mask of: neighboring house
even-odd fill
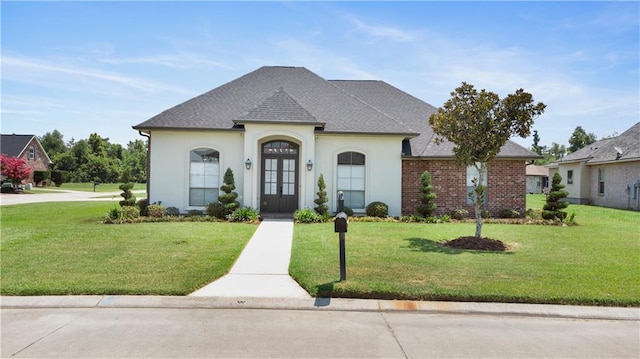
[[[0,151],[1,153],[11,157],[15,157],[23,159],[32,171],[29,177],[22,182],[26,183],[33,183],[33,171],[45,171],[49,169],[49,166],[52,162],[36,136],[32,135],[2,134],[0,140]]]
[[[571,203],[589,204],[624,209],[640,210],[640,121],[619,136],[598,141],[564,157],[560,160],[548,166],[552,175],[557,172],[561,175],[569,195],[566,200]]]
[[[415,214],[420,192],[420,177],[423,171],[429,170],[438,197],[436,201],[441,214],[456,208],[473,209],[466,196],[474,173],[454,163],[451,143],[435,144],[433,131],[428,124],[428,116],[438,109],[382,81],[328,81],[303,67],[264,67],[167,110],[133,127],[149,139],[148,200],[183,210],[200,209],[217,200],[225,169],[233,169],[240,204],[258,209],[262,212],[292,212],[297,209],[315,206],[318,177],[322,174],[327,185],[330,211],[336,211],[338,190],[345,194],[345,206],[364,214],[366,205],[374,201],[381,201],[389,205],[389,215]],[[492,210],[525,208],[525,162],[540,157],[513,142],[508,142],[488,169],[488,191],[487,206]]]
[[[526,166],[526,189],[527,193],[535,194],[544,193],[545,189],[548,189],[549,175],[549,170],[547,167],[530,164]]]

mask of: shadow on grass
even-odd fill
[[[321,284],[316,287],[317,289],[316,300],[315,298],[314,306],[319,307],[323,307],[329,305],[331,301],[331,297],[333,296],[334,288],[334,284],[340,281],[333,281],[327,283]]]
[[[453,248],[445,246],[443,243],[423,238],[415,238],[405,238],[404,240],[409,242],[408,246],[406,247],[414,251],[449,254],[453,255],[465,253],[469,253],[480,254],[484,253],[503,254],[514,254],[510,252],[502,252],[481,250],[461,249]]]

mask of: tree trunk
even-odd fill
[[[476,222],[476,226],[475,237],[480,239],[482,228],[483,223],[482,214],[482,207],[484,203],[484,198],[486,189],[487,188],[483,186],[486,169],[486,164],[483,162],[474,164],[477,170],[478,168],[478,181],[476,184],[476,188],[474,188],[474,207]],[[478,189],[481,188],[481,190]]]

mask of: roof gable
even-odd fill
[[[266,99],[259,105],[251,110],[246,114],[240,117],[241,118],[234,123],[262,122],[271,123],[295,123],[323,125],[311,114],[296,101],[281,87],[274,94]]]

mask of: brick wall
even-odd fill
[[[32,169],[30,176],[27,179],[23,180],[23,183],[30,183],[35,184],[33,177],[33,171],[44,171],[48,170],[48,165],[49,163],[43,149],[35,139],[32,139],[26,147],[26,149],[20,158],[24,160],[27,166]],[[29,159],[29,150],[32,146],[35,151],[35,159]]]
[[[435,192],[437,196],[436,201],[438,214],[447,214],[454,209],[461,208],[467,209],[473,215],[473,205],[466,205],[466,168],[459,166],[452,160],[438,160],[404,159],[402,165],[402,214],[408,215],[417,213],[416,208],[419,203],[420,193],[420,178],[425,169],[430,172]],[[488,201],[484,208],[495,214],[503,209],[519,209],[523,215],[526,205],[526,187],[525,162],[521,160],[496,160],[488,165]]]

